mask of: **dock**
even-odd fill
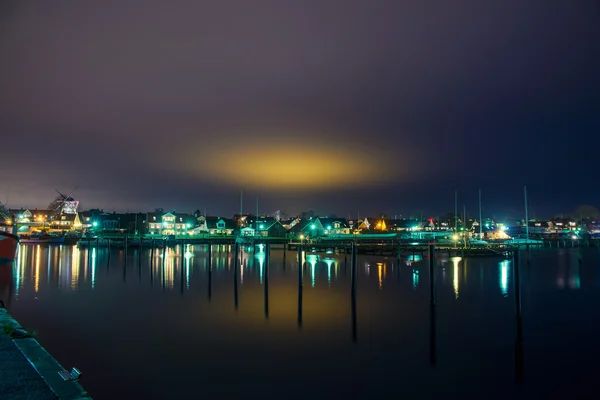
[[[63,375],[71,379],[72,375],[67,371],[42,347],[32,334],[23,328],[4,308],[0,306],[0,368],[0,398],[4,400],[21,400],[25,399],[48,400],[82,400],[91,398],[76,380],[64,380]]]

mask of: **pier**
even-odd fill
[[[31,399],[42,400],[60,400],[91,399],[82,387],[77,381],[78,371],[67,372],[37,341],[32,333],[26,330],[15,320],[9,315],[6,309],[0,307],[0,352],[0,397],[4,400]]]

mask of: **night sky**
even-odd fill
[[[3,162],[0,171],[0,200],[12,207],[46,207],[58,189],[66,193],[78,185],[74,195],[84,208],[98,207],[120,211],[164,209],[182,211],[204,210],[213,215],[231,215],[239,210],[240,188],[245,190],[245,211],[253,211],[259,194],[261,212],[280,210],[289,215],[310,209],[322,214],[409,214],[419,212],[434,215],[454,210],[454,189],[459,191],[459,204],[476,213],[478,189],[482,189],[485,215],[523,215],[523,186],[527,184],[532,214],[539,216],[572,211],[582,204],[600,205],[600,186],[597,179],[600,138],[600,3],[596,0],[551,1],[495,0],[452,1],[242,0],[196,1],[121,0],[109,1],[54,0],[48,1],[4,0],[0,2],[0,129]]]

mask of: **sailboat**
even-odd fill
[[[540,240],[529,239],[529,226],[528,211],[527,188],[528,187],[524,186],[524,192],[525,212],[525,216],[526,238],[512,238],[510,242],[512,244],[520,246],[521,245],[542,245],[544,241]]]
[[[483,227],[482,216],[481,195],[481,189],[479,189],[479,239],[471,238],[469,240],[469,245],[476,246],[485,246],[489,244],[488,242],[484,240]]]

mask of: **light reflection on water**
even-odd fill
[[[508,296],[509,269],[510,264],[512,263],[508,260],[504,260],[499,263],[500,270],[499,273],[499,285],[502,293],[504,297]]]
[[[463,258],[459,257],[454,257],[450,260],[452,260],[453,266],[453,287],[454,291],[455,299],[458,299],[459,297],[460,278],[459,273],[459,265]]]
[[[299,293],[297,253],[289,250],[284,264],[282,250],[272,250],[269,257],[262,251],[254,252],[246,247],[241,253],[235,295],[233,285],[234,250],[229,246],[213,246],[210,264],[206,246],[189,246],[138,252],[113,249],[109,257],[106,249],[80,249],[69,246],[58,247],[22,246],[13,268],[12,280],[15,316],[39,330],[41,341],[66,358],[67,363],[83,367],[96,378],[84,385],[90,391],[110,396],[102,384],[118,373],[118,365],[132,363],[145,370],[134,355],[147,351],[133,340],[115,350],[115,365],[99,368],[108,362],[87,349],[84,357],[63,348],[64,336],[88,323],[99,332],[76,336],[92,347],[101,338],[117,346],[118,340],[94,323],[96,317],[110,319],[119,332],[134,331],[142,327],[149,330],[144,340],[152,347],[171,346],[160,363],[176,363],[190,351],[195,357],[210,358],[213,351],[232,356],[221,345],[222,340],[232,340],[237,347],[267,341],[273,348],[272,358],[291,350],[287,344],[318,346],[303,348],[301,355],[309,356],[313,350],[328,355],[335,347],[344,349],[339,358],[348,357],[358,351],[375,352],[385,358],[390,347],[397,346],[405,352],[393,357],[393,363],[425,345],[423,329],[429,329],[427,306],[429,286],[428,260],[420,260],[418,255],[397,265],[395,257],[360,256],[357,295],[350,298],[350,260],[345,261],[345,255],[303,254],[304,275],[310,274],[310,283]],[[477,334],[489,322],[490,330],[486,335],[494,335],[499,320],[506,329],[504,336],[511,344],[513,328],[512,261],[497,259],[465,259],[455,257],[437,260],[437,304],[440,318],[434,330],[459,343],[472,343],[461,336],[452,336],[457,326],[465,326],[462,335]],[[555,291],[562,276],[561,294],[568,290],[581,291],[583,270],[594,263],[580,264],[568,254],[553,263],[532,261],[531,271],[523,262],[521,274],[532,273],[530,290],[548,292],[547,281]],[[197,351],[172,346],[190,332],[189,340],[204,339]],[[168,333],[153,323],[156,313],[169,321]],[[437,359],[449,361],[450,357],[440,342],[437,347]],[[336,364],[330,360],[312,359],[312,362],[330,362],[333,375],[346,364]],[[48,315],[59,313],[65,326],[58,327]],[[477,358],[477,368],[487,371],[487,358]],[[462,310],[477,321],[477,329],[463,317]],[[370,368],[378,369],[378,365],[367,362],[362,373],[369,374]],[[274,372],[270,363],[257,369]],[[213,296],[206,296],[210,276]],[[352,348],[354,339],[362,347]],[[328,343],[320,347],[312,342]],[[243,370],[233,368],[239,375]],[[408,340],[407,348],[401,346]]]

